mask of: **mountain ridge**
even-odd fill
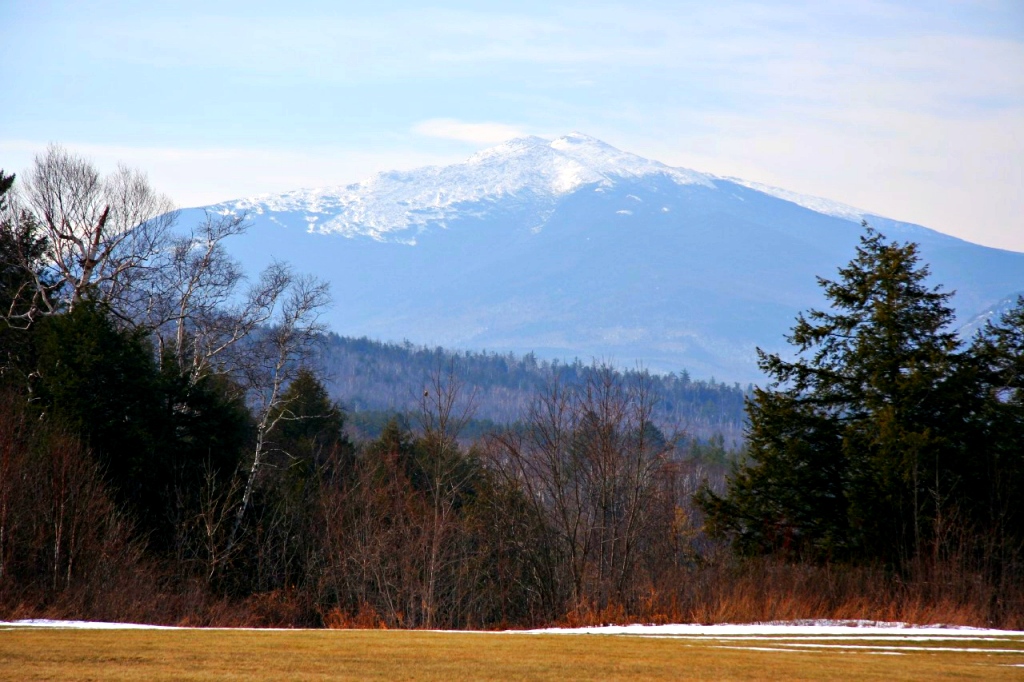
[[[755,349],[785,350],[783,337],[799,311],[823,304],[815,277],[830,277],[853,256],[863,219],[893,239],[917,241],[936,282],[957,290],[955,305],[965,320],[1024,287],[1024,254],[985,247],[828,200],[752,183],[669,166],[618,149],[578,132],[553,140],[521,138],[478,152],[461,164],[379,173],[360,183],[253,197],[190,210],[198,217],[203,211],[249,214],[254,227],[230,247],[250,272],[278,257],[332,281],[338,304],[327,320],[341,334],[471,349],[538,353],[541,357],[612,359],[625,365],[638,360],[657,371],[688,370],[695,376],[746,382],[759,380]]]

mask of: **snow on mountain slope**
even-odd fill
[[[1024,287],[1024,254],[982,247],[922,227],[885,218],[835,202],[749,182],[675,168],[615,148],[585,135],[574,133],[552,141],[534,137],[511,140],[450,166],[380,173],[360,183],[242,199],[183,212],[182,224],[202,218],[202,212],[249,213],[253,229],[227,246],[251,273],[277,258],[331,281],[337,304],[325,319],[339,334],[465,348],[536,353],[547,358],[605,358],[628,366],[637,360],[656,371],[688,370],[694,376],[745,382],[761,380],[755,348],[785,352],[784,336],[798,312],[824,304],[816,277],[830,277],[853,256],[864,218],[893,239],[918,241],[935,283],[957,292],[953,303],[964,321]]]
[[[585,185],[611,187],[619,180],[661,175],[680,185],[714,186],[711,176],[684,169],[674,168],[622,151],[581,133],[573,133],[553,141],[532,137],[515,139],[477,153],[462,164],[380,173],[363,182],[342,187],[299,190],[277,195],[263,195],[217,205],[216,210],[224,212],[248,211],[255,214],[305,211],[310,232],[337,233],[347,236],[365,235],[375,239],[413,243],[418,232],[429,224],[443,224],[465,205],[516,197],[545,206]]]
[[[801,194],[761,183],[730,177],[725,177],[726,180],[783,200],[788,201],[818,213],[852,221],[859,222],[874,214],[839,202],[824,198]]]

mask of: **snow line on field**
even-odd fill
[[[587,634],[665,636],[692,636],[719,637],[741,635],[792,635],[878,636],[890,638],[941,636],[953,638],[1004,637],[1024,637],[1024,631],[999,630],[963,626],[929,625],[922,626],[896,622],[856,621],[794,621],[746,624],[726,624],[710,625],[688,624],[648,625],[617,625],[571,628],[548,628],[520,631],[525,634]]]
[[[112,622],[69,620],[35,619],[12,621],[0,621],[0,627],[29,627],[52,628],[83,629],[181,629],[173,626],[167,626],[144,624]]]
[[[499,631],[437,630],[433,632],[457,634],[582,634],[627,635],[651,637],[670,636],[687,636],[697,638],[739,638],[772,635],[844,639],[877,637],[885,639],[925,640],[932,639],[980,639],[1024,637],[1024,631],[989,629],[964,626],[932,625],[914,625],[898,622],[860,621],[813,621],[801,620],[747,624],[723,624],[711,625],[689,624],[647,625],[643,624]],[[280,628],[205,628],[94,621],[44,619],[28,619],[12,621],[0,621],[0,627],[24,627],[86,629],[150,629],[173,630],[192,629],[278,631],[297,631],[302,629]]]

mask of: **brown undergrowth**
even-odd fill
[[[616,602],[607,605],[583,604],[570,611],[557,624],[572,627],[635,623],[697,623],[708,624],[812,620],[862,620],[1024,629],[1024,584],[1006,578],[996,583],[979,570],[971,571],[961,562],[920,562],[901,574],[879,567],[797,564],[768,559],[718,561],[680,574],[674,590],[654,591],[628,607]]]
[[[798,564],[765,559],[719,561],[681,572],[671,589],[653,590],[629,603],[580,604],[552,622],[509,623],[491,624],[487,629],[553,625],[573,627],[636,623],[658,624],[688,622],[704,624],[812,620],[864,620],[1024,629],[1024,585],[1007,579],[1000,584],[960,565],[921,563],[902,575],[879,567]],[[46,604],[24,593],[19,600],[9,593],[0,605],[0,619],[49,618],[127,621],[194,626],[248,627],[324,627],[338,629],[376,629],[389,627],[385,619],[366,601],[351,611],[334,607],[319,613],[302,592],[281,590],[239,599],[213,596],[199,584],[160,589],[154,577],[144,573],[101,592],[93,588],[86,594],[67,593],[60,599]]]

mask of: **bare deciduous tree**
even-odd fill
[[[42,273],[34,263],[23,263],[25,274],[34,281],[33,291],[22,292],[31,305],[11,309],[7,316],[9,322],[27,327],[35,317],[69,310],[85,298],[108,303],[115,314],[127,318],[129,311],[124,309],[125,299],[140,281],[150,276],[152,260],[167,243],[168,233],[177,216],[169,199],[153,190],[144,174],[123,166],[103,177],[92,164],[53,144],[44,153],[36,157],[34,165],[8,212],[15,229],[20,221],[31,220],[40,227],[46,243]]]
[[[268,439],[279,422],[289,414],[282,404],[286,387],[297,375],[313,347],[325,331],[324,325],[318,321],[320,313],[329,302],[328,284],[309,276],[295,276],[287,266],[278,264],[266,270],[251,302],[251,310],[264,311],[269,324],[253,328],[243,348],[231,340],[233,375],[245,391],[256,420],[256,440],[243,491],[227,546],[228,553],[234,546],[269,446]],[[283,297],[279,311],[275,316],[276,301]]]
[[[211,215],[184,235],[172,230],[178,214],[169,200],[152,189],[143,173],[123,166],[105,177],[88,161],[54,145],[37,157],[27,179],[5,214],[13,229],[26,220],[39,226],[46,248],[40,264],[27,261],[20,264],[34,286],[19,297],[4,315],[12,325],[27,327],[36,317],[70,310],[84,298],[104,303],[123,325],[143,328],[155,334],[162,354],[169,349],[192,383],[208,371],[230,369],[226,356],[233,346],[269,322],[294,277],[285,265],[273,264],[242,295],[237,292],[244,279],[240,266],[225,252],[224,240],[247,230],[246,215]]]
[[[459,450],[458,437],[472,416],[474,395],[465,395],[453,361],[444,372],[439,367],[430,378],[421,398],[419,417],[425,449],[423,467],[428,479],[428,491],[431,508],[428,532],[424,536],[427,545],[424,554],[423,606],[425,627],[434,627],[436,617],[438,583],[439,575],[451,558],[445,556],[454,527],[456,504],[469,482],[473,472],[469,462]]]
[[[256,420],[256,443],[223,554],[232,552],[267,450],[267,439],[280,419],[282,395],[324,328],[317,318],[328,301],[328,285],[310,277],[297,276],[287,264],[274,262],[243,292],[238,292],[245,280],[239,265],[227,253],[222,242],[247,230],[246,215],[211,215],[187,233],[171,231],[177,216],[169,200],[152,189],[142,173],[122,166],[105,177],[89,162],[53,144],[36,161],[15,201],[5,210],[4,221],[16,230],[20,222],[38,224],[45,246],[41,264],[26,257],[19,265],[31,284],[4,313],[9,324],[27,328],[36,317],[67,312],[85,300],[103,303],[123,326],[145,329],[157,342],[160,362],[170,356],[192,386],[208,373],[226,374],[244,394]]]
[[[572,608],[594,601],[604,607],[614,600],[625,601],[645,536],[649,535],[653,501],[659,492],[658,477],[664,472],[671,446],[651,426],[654,399],[643,373],[637,373],[630,385],[624,385],[621,376],[608,366],[594,366],[583,387],[566,388],[554,380],[549,390],[536,398],[523,429],[512,429],[492,440],[496,469],[521,486],[554,533],[565,567],[556,573],[569,577],[567,598]]]

